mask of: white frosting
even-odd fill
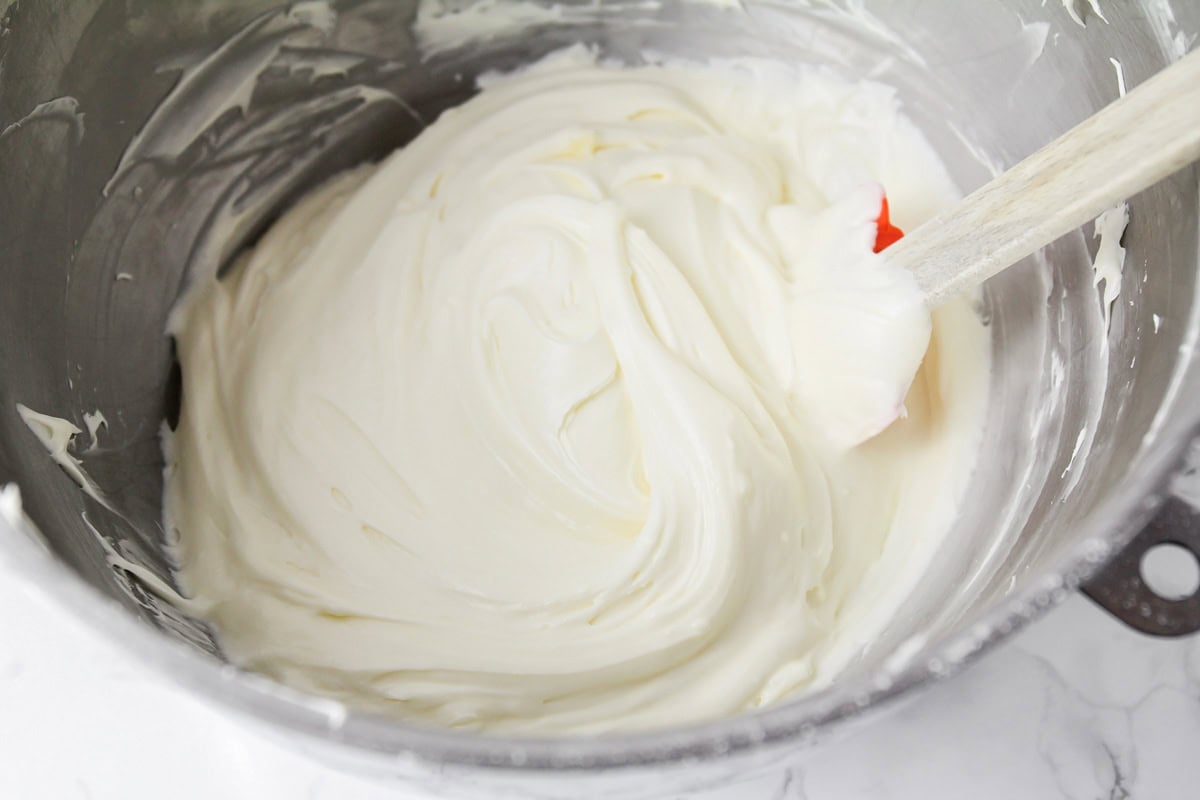
[[[38,412],[18,402],[15,406],[19,416],[34,436],[38,439],[53,461],[59,465],[86,494],[107,507],[108,504],[93,481],[84,471],[79,460],[70,451],[74,438],[83,431],[69,420]]]
[[[99,445],[98,436],[100,427],[108,428],[108,421],[104,414],[98,409],[91,412],[87,412],[83,413],[83,419],[91,442],[86,450],[90,451],[95,450]]]
[[[1124,97],[1127,93],[1127,86],[1122,63],[1118,59],[1110,57],[1108,61],[1113,65],[1116,77],[1119,97]]]
[[[1086,27],[1085,21],[1079,10],[1079,4],[1085,0],[1062,0],[1062,4],[1074,22],[1082,27]],[[1098,0],[1086,0],[1092,14],[1098,17],[1107,24],[1107,19],[1102,11]]]
[[[26,126],[50,120],[54,120],[67,123],[72,128],[77,141],[83,138],[84,132],[83,114],[79,112],[79,104],[75,98],[68,96],[62,96],[36,105],[33,110],[22,118],[0,130],[0,140]]]
[[[1111,325],[1112,305],[1120,294],[1125,257],[1125,251],[1121,241],[1129,221],[1128,203],[1123,202],[1101,214],[1095,219],[1093,236],[1101,239],[1093,262],[1094,282],[1097,287],[1103,285],[1102,310],[1106,332]]]
[[[173,320],[185,382],[181,422],[168,447],[168,521],[180,531],[181,584],[210,619],[233,661],[351,704],[445,725],[528,732],[636,729],[727,715],[831,682],[893,619],[953,520],[975,456],[987,382],[987,335],[965,301],[950,303],[931,320],[909,275],[883,266],[871,251],[883,185],[897,225],[911,228],[956,199],[942,166],[885,87],[754,62],[715,66],[603,67],[577,50],[490,85],[384,162],[343,175],[299,202],[225,280],[196,286]],[[858,445],[906,410],[885,433]]]
[[[14,528],[18,528],[23,520],[23,510],[19,488],[14,482],[0,486],[0,517],[9,525]]]

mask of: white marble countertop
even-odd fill
[[[776,777],[701,797],[721,800],[764,798],[827,800],[922,798],[1121,800],[1182,800],[1200,795],[1200,639],[1156,640],[1131,632],[1081,597],[1075,597],[961,674],[846,739],[810,751],[785,782]],[[266,799],[331,800],[417,800],[425,795],[341,774],[268,741],[131,658],[14,576],[0,574],[0,797],[23,800]]]

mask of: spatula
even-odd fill
[[[1200,50],[1184,57],[965,198],[961,203],[886,247],[884,258],[911,271],[931,308],[975,286],[1093,218],[1111,206],[1200,159]]]

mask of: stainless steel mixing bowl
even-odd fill
[[[1136,573],[1140,550],[1155,540],[1178,540],[1198,551],[1195,515],[1172,499],[1150,527],[1200,419],[1195,344],[1198,314],[1197,171],[1191,169],[1132,199],[1124,283],[1107,333],[1089,263],[1091,229],[1075,233],[987,285],[981,310],[991,324],[995,382],[982,455],[964,510],[937,563],[892,625],[835,687],[738,718],[632,736],[533,740],[430,730],[345,709],[227,666],[207,627],[159,599],[154,583],[171,581],[169,546],[174,534],[161,525],[162,460],[158,430],[177,415],[180,379],[164,329],[168,311],[193,274],[220,269],[304,189],[340,169],[400,147],[445,108],[468,98],[478,73],[517,66],[576,41],[632,63],[648,52],[703,57],[749,54],[812,62],[890,83],[967,190],[1118,96],[1118,69],[1131,87],[1182,54],[1200,33],[1200,6],[1193,2],[1105,2],[1104,19],[1079,2],[1080,25],[1060,2],[878,0],[738,2],[664,0],[539,4],[540,0],[302,2],[282,8],[267,0],[24,0],[9,5],[0,29],[0,481],[19,484],[25,508],[0,520],[0,556],[49,594],[198,691],[291,738],[363,769],[464,791],[575,796],[590,791],[652,795],[777,765],[793,751],[962,666],[1086,581],[1094,597],[1148,631],[1183,634],[1198,625],[1197,597],[1172,603],[1147,595]],[[55,462],[15,412],[18,404],[86,426],[85,413],[103,411],[108,427],[76,437],[70,450],[106,502],[96,502]]]

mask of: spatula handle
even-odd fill
[[[912,271],[931,308],[976,285],[1098,215],[1105,209],[1164,178],[1200,158],[1200,50],[1181,59],[967,197],[954,208],[925,223],[885,251],[885,258]]]

